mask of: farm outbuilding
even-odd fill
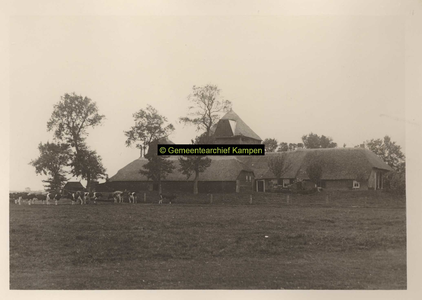
[[[85,187],[80,183],[82,182],[76,181],[68,181],[63,188],[63,190],[75,192],[78,191],[84,191],[85,189]]]

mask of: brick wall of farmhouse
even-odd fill
[[[236,182],[234,181],[227,182],[223,181],[198,181],[198,193],[232,193],[236,192]],[[193,193],[193,181],[172,181],[166,182],[162,182],[162,189],[163,193],[167,191],[174,192]]]
[[[239,190],[239,192],[248,192],[253,191],[254,183],[254,176],[253,172],[241,171],[237,179]]]
[[[353,185],[353,180],[328,180],[326,181],[325,182],[325,187],[326,189],[335,190],[348,190],[352,189]]]
[[[131,191],[148,191],[152,189],[152,183],[148,182],[130,181],[123,181],[121,182],[115,181],[111,182],[106,182],[104,191],[108,190],[113,191],[122,191],[126,190]],[[99,188],[101,189],[97,191],[102,191],[103,188]]]
[[[206,182],[198,181],[198,193],[236,193],[236,181],[204,181]],[[102,187],[99,191],[126,191],[124,190],[133,191],[148,191],[157,190],[157,186],[150,182],[107,182],[107,188]],[[168,192],[181,193],[193,193],[193,181],[162,181],[162,192],[164,193]],[[238,180],[239,188],[240,188],[239,192],[252,191],[253,177],[252,178],[252,182],[246,182],[246,174],[245,176],[245,180]]]
[[[236,181],[209,181],[205,182],[199,182],[198,185],[198,189],[199,193],[235,193],[236,191]]]

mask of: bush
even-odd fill
[[[395,172],[393,173],[388,175],[387,180],[389,188],[389,191],[394,192],[392,193],[400,194],[404,195],[406,192],[406,184],[405,173],[403,172]]]

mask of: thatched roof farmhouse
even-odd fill
[[[321,183],[323,188],[340,190],[343,189],[373,189],[375,190],[383,188],[383,175],[393,170],[370,150],[361,148],[331,148],[327,149],[299,149],[295,151],[280,153],[268,153],[262,157],[241,157],[240,159],[248,166],[254,170],[256,185],[256,189],[260,191],[268,191],[280,185],[286,187],[297,181],[303,181],[306,186],[313,186],[306,171],[309,165],[316,159],[321,163],[322,169]],[[276,177],[268,166],[269,161],[274,158],[285,154],[285,167],[282,172],[280,178]]]
[[[247,192],[254,191],[263,192],[270,191],[276,188],[286,188],[297,182],[301,182],[303,187],[314,187],[314,183],[310,181],[307,172],[308,166],[316,160],[320,162],[322,169],[321,184],[323,188],[332,189],[382,189],[384,174],[393,170],[372,152],[366,149],[358,148],[331,148],[329,149],[299,149],[295,151],[280,153],[268,153],[264,156],[208,156],[212,160],[210,167],[200,174],[198,185],[199,192],[207,193],[212,192]],[[213,127],[211,132],[217,144],[260,144],[262,140],[234,111],[230,111]],[[117,172],[107,183],[108,188],[118,190],[153,190],[157,188],[152,181],[139,172],[147,162],[146,158],[141,157],[128,164]],[[177,156],[170,156],[169,160],[173,162],[175,169],[162,182],[163,190],[191,192],[193,188],[193,177],[188,178],[180,172],[180,165]],[[279,179],[274,175],[269,166],[269,161],[279,156],[285,157],[285,163]],[[167,139],[158,143],[173,143]]]

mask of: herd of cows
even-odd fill
[[[57,206],[60,199],[70,199],[72,205],[77,204],[83,205],[86,204],[97,204],[97,201],[107,201],[117,203],[122,203],[126,202],[131,203],[137,203],[137,193],[128,191],[115,191],[109,193],[74,191],[60,190],[62,191],[56,192],[51,191],[45,194],[37,193],[39,194],[31,193],[9,193],[9,201],[18,205],[25,204],[29,205],[41,202],[43,204],[48,204],[53,203]],[[169,195],[159,194],[159,204],[163,204],[163,199],[169,200],[169,204],[177,197],[174,195]]]
[[[58,205],[60,199],[70,199],[72,204],[79,204],[83,205],[92,203],[95,204],[99,201],[114,201],[114,203],[123,203],[126,199],[130,203],[137,203],[137,197],[136,192],[123,191],[117,191],[110,193],[89,192],[75,191],[70,191],[62,190],[58,192],[49,192],[45,194],[25,193],[10,193],[9,198],[11,202],[20,205],[25,203],[29,205],[34,204],[37,202],[41,201],[42,204],[49,204],[54,202],[55,205]]]

